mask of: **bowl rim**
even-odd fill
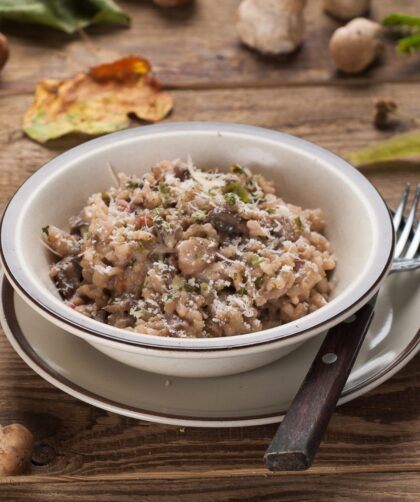
[[[125,345],[161,350],[192,351],[209,351],[238,349],[286,340],[311,333],[316,334],[329,328],[352,314],[373,296],[386,276],[392,263],[395,238],[391,216],[383,198],[369,180],[342,158],[308,141],[281,132],[254,126],[224,122],[197,122],[193,121],[144,126],[120,131],[90,140],[59,155],[42,166],[21,184],[9,201],[4,211],[0,225],[0,257],[5,273],[17,291],[35,308],[53,322],[66,325],[70,330],[86,337],[91,336]],[[277,142],[292,148],[302,150],[307,154],[323,160],[338,169],[362,191],[374,212],[377,221],[381,223],[381,232],[377,233],[379,239],[383,240],[389,253],[384,255],[383,247],[378,246],[383,252],[377,251],[372,263],[375,268],[374,277],[369,280],[361,295],[341,306],[337,305],[328,316],[322,315],[330,304],[298,320],[275,327],[242,335],[212,338],[174,338],[136,333],[120,328],[116,328],[79,314],[62,303],[62,307],[52,308],[46,294],[31,283],[31,279],[19,265],[9,241],[15,243],[13,221],[18,215],[26,193],[62,166],[96,150],[122,140],[133,140],[153,135],[188,133],[199,133],[240,135]],[[312,319],[314,314],[321,318],[318,322],[312,323],[307,318]]]

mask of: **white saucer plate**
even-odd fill
[[[78,337],[60,329],[32,310],[14,291],[3,276],[0,280],[1,295],[0,311],[2,327],[13,348],[32,369],[47,381],[67,393],[87,403],[112,412],[143,420],[181,426],[214,427],[248,426],[279,422],[288,408],[323,339],[322,335],[310,340],[289,355],[267,366],[245,373],[224,377],[199,379],[167,377],[132,368],[107,357]],[[419,315],[420,307],[420,272],[393,275],[389,277],[379,293],[374,319],[342,395],[339,404],[350,401],[380,385],[403,367],[420,349]]]

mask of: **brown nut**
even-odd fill
[[[25,426],[18,424],[12,424],[4,427],[0,427],[0,477],[5,476],[12,476],[22,473],[28,465],[31,460],[32,452],[34,444],[34,439],[32,434]]]

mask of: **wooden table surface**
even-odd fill
[[[27,474],[0,480],[0,501],[56,501],[79,500],[108,502],[177,500],[181,501],[250,500],[321,501],[325,500],[356,501],[420,500],[420,357],[416,358],[390,380],[364,396],[336,410],[314,465],[308,472],[271,474],[266,471],[261,458],[277,426],[211,430],[158,425],[122,417],[84,404],[51,386],[26,366],[0,332],[0,424],[21,422],[31,429],[37,439],[52,448],[51,460],[44,466],[32,466]],[[372,128],[372,101],[379,97],[392,97],[407,111],[420,117],[420,57],[398,57],[389,43],[380,63],[358,77],[345,77],[335,71],[328,57],[327,42],[338,23],[321,12],[320,1],[311,0],[306,12],[307,24],[304,47],[295,55],[270,60],[240,46],[233,26],[238,0],[197,0],[194,8],[166,11],[156,9],[147,1],[119,1],[134,20],[130,29],[92,28],[88,32],[91,43],[76,35],[71,37],[49,29],[2,23],[0,27],[11,40],[12,56],[0,80],[0,208],[27,177],[46,161],[81,141],[76,138],[59,139],[44,147],[25,138],[20,129],[23,113],[31,102],[35,83],[44,77],[67,77],[88,66],[119,55],[140,54],[151,60],[161,81],[172,91],[177,105],[169,121],[196,120],[217,120],[256,124],[297,135],[340,153],[392,135]],[[370,170],[367,175],[391,205],[395,203],[406,181],[420,182],[418,166],[403,166],[393,170]],[[394,10],[420,14],[420,0],[375,0],[371,15],[377,19]]]

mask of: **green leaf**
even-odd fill
[[[420,156],[420,131],[414,131],[397,135],[387,140],[381,142],[375,143],[369,147],[348,153],[346,156],[350,162],[356,166],[366,165],[386,161],[411,158]]]
[[[0,0],[0,18],[9,19],[24,23],[34,23],[46,25],[55,28],[59,29],[69,34],[74,33],[77,29],[85,27],[89,25],[103,22],[127,25],[130,23],[130,18],[117,6],[113,0]]]
[[[420,34],[416,34],[414,35],[408,36],[403,38],[399,40],[396,48],[399,53],[410,54],[420,50]]]
[[[420,29],[420,16],[414,16],[397,13],[391,13],[383,19],[384,26],[389,27],[408,27],[412,28],[414,27]]]

